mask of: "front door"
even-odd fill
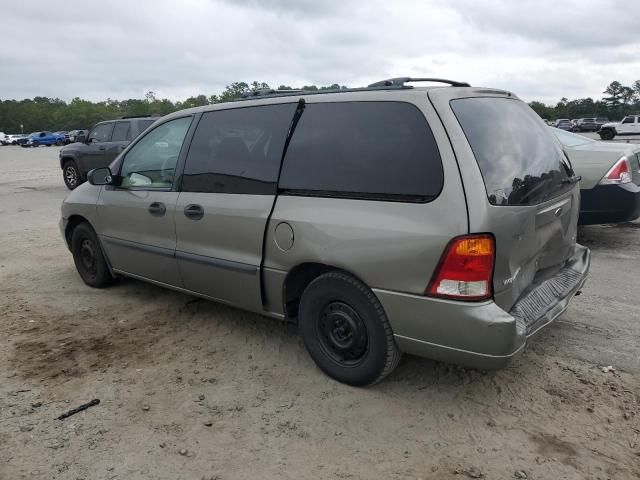
[[[89,134],[87,138],[87,149],[83,152],[84,168],[87,172],[95,168],[100,168],[109,164],[105,162],[105,152],[107,143],[110,141],[114,124],[111,122],[107,122],[96,125]]]
[[[176,255],[185,288],[218,300],[255,311],[262,311],[260,272],[264,231],[276,196],[278,174],[286,137],[298,103],[281,104],[220,110],[204,113],[194,134],[186,161],[175,216],[177,241]]]
[[[104,166],[110,165],[113,160],[123,151],[130,142],[132,137],[131,134],[131,121],[126,120],[114,122],[115,123],[110,141],[105,143],[104,158]]]
[[[182,286],[175,255],[176,238],[175,231],[175,216],[178,194],[173,188],[175,170],[186,134],[193,119],[188,116],[169,121],[159,125],[137,141],[123,159],[120,167],[117,186],[104,186],[98,201],[98,227],[102,244],[115,271],[175,286]]]

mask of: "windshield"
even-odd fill
[[[565,147],[573,147],[590,143],[595,142],[595,140],[588,138],[584,136],[568,132],[564,130],[558,129],[553,127],[549,127],[552,132]]]
[[[530,205],[540,203],[559,195],[570,188],[569,176],[570,168],[566,162],[561,147],[551,134],[547,127],[527,104],[519,100],[496,97],[483,97],[451,100],[451,106],[463,130],[472,149],[481,171],[490,203],[494,205]]]

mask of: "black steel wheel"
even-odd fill
[[[376,383],[392,372],[399,362],[401,354],[395,342],[391,328],[382,306],[372,291],[364,284],[353,276],[341,271],[333,271],[321,275],[312,281],[305,290],[300,301],[298,316],[299,330],[306,348],[312,358],[321,370],[336,380],[350,385],[361,386]]]
[[[88,285],[95,288],[102,288],[112,283],[113,279],[110,272],[97,237],[91,226],[87,223],[80,223],[73,231],[72,235],[71,248],[76,268],[83,281]]]
[[[366,325],[355,310],[349,304],[339,301],[329,302],[320,312],[315,323],[317,330],[316,335],[324,352],[336,362],[346,366],[358,365],[366,356],[368,343],[368,334]]]
[[[601,130],[600,130],[599,134],[602,140],[610,140],[614,138],[615,134],[613,130],[609,128]]]

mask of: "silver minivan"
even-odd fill
[[[528,340],[562,313],[585,282],[590,262],[589,250],[575,242],[581,192],[571,164],[541,119],[511,92],[439,80],[447,86],[415,87],[413,83],[432,79],[399,78],[379,82],[367,88],[317,92],[261,92],[242,100],[180,111],[161,118],[117,157],[110,167],[91,171],[87,182],[69,194],[62,205],[61,230],[84,282],[93,287],[105,287],[119,276],[128,276],[276,318],[296,321],[307,350],[319,367],[334,379],[353,385],[367,385],[381,380],[393,370],[403,352],[483,369],[499,368],[524,349]]]

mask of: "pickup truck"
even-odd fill
[[[62,170],[64,182],[68,189],[72,190],[85,181],[87,173],[93,169],[107,166],[128,146],[132,139],[136,137],[156,121],[158,117],[124,117],[120,119],[101,122],[95,125],[87,135],[79,134],[74,137],[75,142],[68,145],[61,149],[59,155],[60,166]]]
[[[598,133],[602,140],[611,140],[617,135],[640,135],[640,115],[628,115],[619,122],[614,122],[606,123],[599,129]]]
[[[52,145],[61,146],[63,145],[65,140],[64,135],[56,134],[49,131],[43,131],[39,132],[35,132],[29,135],[27,142],[21,146],[25,147],[37,147],[41,145],[52,146]]]

